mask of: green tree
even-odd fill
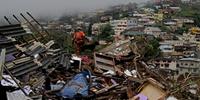
[[[193,15],[194,20],[194,24],[199,27],[200,27],[200,14],[196,13]]]
[[[114,35],[114,30],[113,30],[111,25],[109,24],[107,24],[101,27],[101,34],[98,35],[98,38],[101,40],[105,40],[109,41],[112,40],[112,35]]]
[[[177,34],[178,34],[182,35],[183,33],[188,31],[188,28],[186,27],[181,27],[177,28],[178,29],[174,32]]]
[[[145,51],[147,52],[144,53],[144,57],[148,59],[153,58],[159,55],[160,53],[159,45],[159,41],[157,39],[153,39],[152,41],[151,39],[145,47]]]
[[[54,47],[57,48],[61,48],[67,51],[67,52],[71,52],[70,53],[74,51],[74,49],[72,45],[72,38],[70,34],[68,33],[63,32],[65,31],[57,30],[53,30],[49,31],[50,33],[50,37],[53,37],[53,39],[55,42],[55,43]]]
[[[90,36],[92,35],[92,25],[94,24],[90,23],[88,28],[87,35]]]

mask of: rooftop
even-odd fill
[[[129,31],[121,34],[126,35],[132,35],[130,36],[135,35],[142,35],[146,33],[142,32],[139,32],[135,31],[137,32]]]
[[[157,31],[161,31],[160,28],[156,27],[148,27],[144,29],[146,30]]]
[[[200,62],[200,59],[196,58],[183,58],[179,60],[182,61],[193,61]]]

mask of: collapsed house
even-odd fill
[[[131,42],[129,41],[131,40],[126,40],[128,41],[119,41],[108,46],[99,51],[94,53],[95,65],[95,67],[105,70],[110,71],[108,70],[115,71],[115,67],[117,66],[123,68],[123,63],[124,65],[125,61],[129,61],[133,59],[134,56],[129,46]]]
[[[30,90],[32,90],[31,94],[34,95],[38,95],[36,89],[42,87],[45,81],[46,75],[50,74],[51,73],[58,67],[64,67],[66,70],[70,68],[69,64],[70,64],[71,55],[66,52],[61,49],[63,48],[54,48],[53,45],[55,44],[53,40],[45,40],[45,42],[39,42],[44,40],[44,36],[48,36],[48,34],[47,33],[39,36],[38,37],[34,31],[33,33],[27,24],[12,24],[8,25],[0,26],[0,49],[5,53],[4,56],[0,56],[2,57],[0,58],[5,60],[1,62],[1,66],[2,70],[1,77],[4,77],[4,74],[8,74],[13,78],[19,79],[18,83],[17,84],[21,89],[27,85],[31,86]],[[26,97],[27,96],[31,93],[25,93]],[[8,96],[12,98],[12,95]],[[21,100],[23,99],[19,99],[17,100]]]
[[[61,48],[54,47],[55,43],[53,38],[45,38],[49,35],[44,30],[42,34],[37,33],[41,31],[34,32],[27,25],[23,24],[12,24],[10,25],[0,26],[0,49],[2,50],[0,60],[0,70],[1,74],[0,76],[1,82],[18,88],[18,90],[12,92],[8,92],[7,96],[9,100],[16,100],[47,99],[53,99],[57,100],[62,99],[81,99],[90,100],[88,99],[107,100],[125,99],[136,100],[159,100],[168,99],[172,97],[182,98],[186,95],[191,99],[198,99],[199,88],[199,81],[196,82],[195,77],[187,75],[177,79],[178,83],[179,84],[173,83],[175,81],[170,79],[157,68],[152,68],[139,58],[141,58],[139,51],[143,45],[139,44],[139,45],[132,40],[118,41],[94,53],[94,62],[89,62],[90,57],[77,57],[68,53]],[[94,66],[83,62],[85,61],[90,63],[94,63]],[[185,94],[178,94],[182,92]],[[83,66],[88,66],[84,68]]]

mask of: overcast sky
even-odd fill
[[[147,0],[0,0],[0,17],[5,16],[3,15],[9,16],[7,15],[17,14],[23,12],[29,11],[30,12],[35,16],[42,15],[59,16],[64,13],[78,11],[90,11],[95,9],[102,8],[112,5],[131,2],[142,2]]]

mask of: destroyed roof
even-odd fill
[[[16,36],[23,36],[28,34],[32,34],[32,33],[29,28],[25,25],[17,24],[14,24],[10,25],[0,26],[0,45],[1,43],[0,47],[6,49],[6,64],[5,64],[8,68],[9,71],[15,76],[20,76],[25,75],[30,72],[35,71],[39,68],[45,68],[45,69],[53,63],[55,63],[59,60],[61,53],[57,53],[58,51],[62,51],[63,50],[58,50],[50,49],[51,47],[54,43],[53,41],[49,41],[48,43],[44,44],[40,42],[33,41],[29,43],[25,43],[27,44],[22,47],[19,41],[21,39],[15,40]],[[35,57],[41,56],[40,55],[40,54],[45,57],[41,57],[38,62]],[[20,54],[16,59],[15,54]],[[5,44],[5,46],[2,45]]]
[[[32,71],[37,68],[37,64],[35,63],[34,62],[32,58],[28,57],[24,57],[24,58],[17,59],[12,62],[6,64],[7,68],[8,66],[9,71],[11,71],[11,73],[15,76],[20,76],[30,72],[31,71]]]
[[[6,47],[8,45],[16,43],[16,40],[14,38],[8,37],[0,36],[0,47]]]
[[[101,53],[102,53],[113,56],[120,55],[125,56],[129,55],[129,54],[131,51],[129,47],[129,46],[131,42],[130,40],[123,40],[125,41],[121,40],[116,42],[115,42],[103,49],[98,52]]]
[[[12,37],[15,36],[19,36],[28,34],[32,34],[32,32],[28,31],[29,29],[28,30],[24,24],[23,26],[20,24],[11,24],[13,25],[0,26],[0,35],[4,36],[8,36]]]

